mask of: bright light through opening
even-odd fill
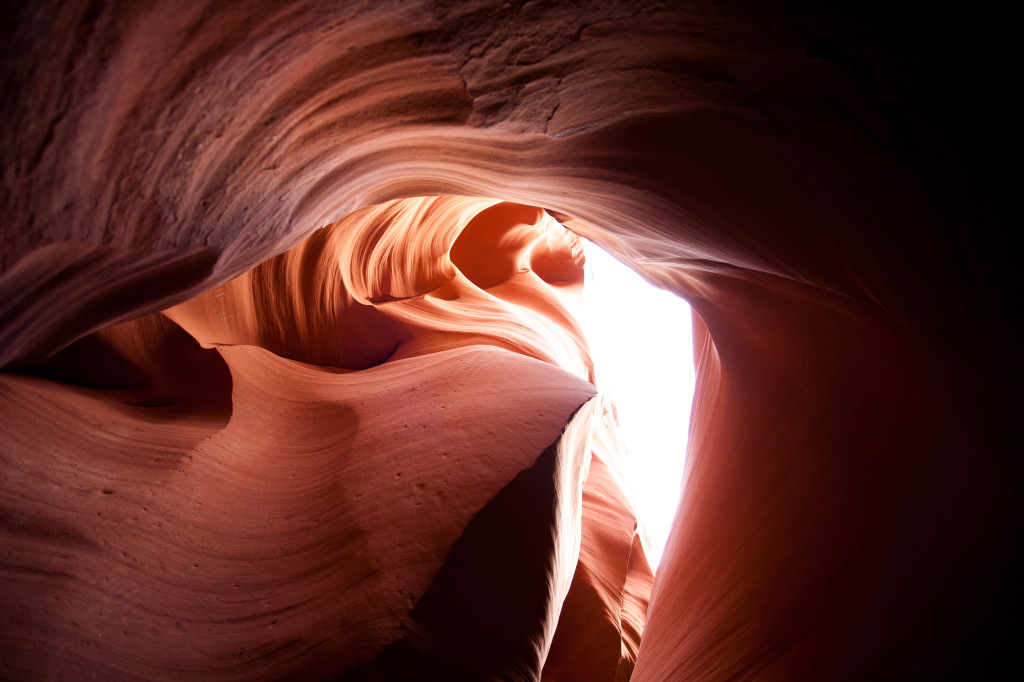
[[[680,497],[694,383],[691,317],[688,303],[671,293],[651,286],[633,271],[596,246],[585,241],[587,266],[583,298],[583,327],[593,355],[598,388],[608,393],[617,407],[621,437],[627,449],[620,464],[642,524],[648,533],[651,566],[658,567]]]

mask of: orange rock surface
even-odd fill
[[[582,680],[1014,678],[1019,597],[1018,420],[1021,297],[1010,165],[1016,157],[1011,21],[971,8],[756,2],[208,2],[103,3],[76,0],[14,4],[1,11],[0,372],[0,679],[509,679]],[[591,239],[693,305],[698,376],[682,501],[655,581],[617,473],[620,454],[607,397],[595,396],[590,356],[572,312],[583,282],[579,236]]]

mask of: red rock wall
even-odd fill
[[[562,679],[626,676],[635,659],[634,679],[1010,677],[1019,591],[1016,417],[1021,315],[1010,169],[1013,157],[1011,21],[980,8],[785,3],[211,2],[98,3],[81,1],[4,7],[2,22],[0,336],[2,427],[0,662],[3,677],[316,677],[537,678]],[[683,499],[636,650],[646,574],[633,566],[628,504],[603,480],[585,433],[596,420],[588,357],[568,312],[580,278],[572,240],[553,220],[607,247],[651,280],[686,297],[696,310],[698,383]]]

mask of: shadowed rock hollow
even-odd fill
[[[503,679],[588,680],[1013,678],[1019,600],[1017,439],[1020,295],[1008,163],[1017,153],[1011,126],[1009,22],[981,11],[761,2],[159,2],[38,2],[3,9],[0,293],[0,677],[7,679]],[[580,236],[596,241],[654,283],[687,299],[694,309],[697,380],[683,500],[655,581],[620,480],[613,408],[593,387],[593,365],[573,314],[583,282]]]

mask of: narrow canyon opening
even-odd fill
[[[656,572],[680,498],[695,380],[691,312],[686,300],[653,285],[592,242],[585,241],[586,269],[581,324],[592,355],[598,389],[609,394],[615,406],[623,444],[619,464],[642,527],[649,562]]]

